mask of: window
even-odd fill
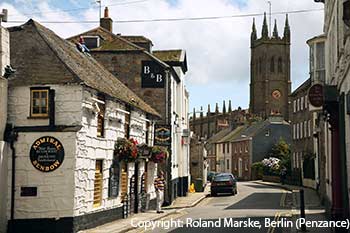
[[[297,123],[296,126],[296,139],[299,139],[299,123]]]
[[[308,137],[307,130],[308,126],[307,128],[307,123],[309,122],[305,121],[304,124],[304,137]]]
[[[227,168],[228,171],[230,168],[229,163],[229,159],[226,160],[227,165],[226,169]]]
[[[306,95],[304,99],[305,103],[305,109],[308,109],[308,99]]]
[[[98,103],[99,111],[97,117],[97,137],[103,137],[104,135],[104,126],[105,108],[105,99],[104,95],[98,95]]]
[[[311,137],[311,120],[309,120],[308,123],[308,129],[309,133],[308,136]]]
[[[248,143],[246,143],[245,146],[245,152],[248,152]]]
[[[229,153],[230,152],[229,147],[229,143],[227,143],[227,153]]]
[[[293,111],[295,114],[296,110],[296,100],[294,100],[293,103]]]
[[[300,139],[304,138],[303,137],[303,122],[301,122],[300,125]]]
[[[95,171],[94,189],[94,193],[93,206],[95,208],[100,206],[101,205],[102,197],[102,191],[103,175],[102,166],[103,160],[96,160]]]
[[[283,58],[279,57],[278,62],[278,73],[282,73],[283,69],[282,68],[282,59]]]
[[[242,143],[239,144],[240,149],[240,153],[242,153]]]
[[[248,160],[246,160],[245,163],[245,170],[248,171]]]
[[[297,125],[293,124],[293,131],[292,129],[293,133],[292,131],[293,135],[293,139],[296,139],[296,126]]]
[[[237,145],[234,145],[234,152],[237,153]]]
[[[298,97],[297,102],[297,111],[301,110],[300,109],[300,99]]]
[[[303,110],[304,106],[304,97],[301,97],[301,103],[300,110]]]
[[[47,88],[35,88],[31,89],[31,107],[30,116],[33,117],[48,117],[49,111],[48,105],[49,93],[49,89]]]
[[[275,72],[275,61],[274,57],[272,57],[270,63],[270,72],[273,72],[271,73]]]
[[[225,143],[221,144],[222,148],[222,152],[225,153],[225,144],[223,144]]]
[[[126,138],[128,138],[129,140],[130,134],[130,115],[129,113],[125,113],[124,129],[125,137]]]

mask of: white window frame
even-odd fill
[[[300,99],[298,97],[297,102],[297,113],[300,109]]]
[[[304,95],[303,97],[302,95],[301,99],[300,103],[301,101],[300,108],[301,112],[304,108]]]
[[[304,124],[304,137],[308,137],[307,130],[307,121],[305,121]]]

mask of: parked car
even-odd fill
[[[217,172],[209,171],[207,175],[207,180],[211,182],[216,175],[220,173]]]
[[[219,173],[221,174],[217,174],[213,179],[211,183],[211,194],[212,196],[216,196],[219,193],[230,193],[233,195],[237,194],[237,181],[233,174],[229,173]]]

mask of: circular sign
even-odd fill
[[[323,86],[320,84],[315,84],[309,89],[308,93],[308,97],[310,104],[314,106],[315,107],[322,107],[323,105],[324,99]]]
[[[50,136],[45,136],[36,140],[31,147],[30,154],[30,159],[33,166],[38,170],[42,172],[51,172],[55,170],[60,167],[64,159],[64,150],[63,146],[61,142],[55,138]]]
[[[281,92],[278,90],[276,90],[272,92],[272,97],[276,99],[279,99],[281,96]]]

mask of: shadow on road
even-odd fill
[[[282,209],[289,209],[289,207],[284,207],[280,206],[280,202],[282,194],[283,193],[253,193],[248,196],[240,201],[232,205],[225,208],[225,210],[240,209],[277,209],[275,210]]]

